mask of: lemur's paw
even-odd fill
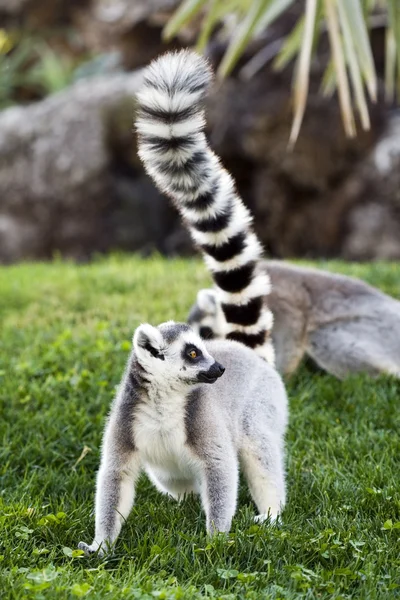
[[[89,556],[95,553],[96,553],[100,556],[104,556],[105,552],[97,543],[93,543],[92,545],[89,545],[84,542],[79,542],[78,547],[78,549],[83,550],[86,556]]]
[[[265,523],[263,522],[269,521],[271,525],[272,524],[276,524],[278,520],[279,516],[278,514],[272,514],[270,512],[266,513],[260,514],[254,517],[254,522],[260,524]]]

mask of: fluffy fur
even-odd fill
[[[324,271],[291,265],[281,261],[265,261],[259,266],[268,273],[272,283],[272,290],[268,299],[274,318],[272,337],[276,355],[276,366],[281,373],[290,374],[296,369],[304,356],[309,356],[320,367],[341,379],[352,373],[366,372],[373,376],[383,372],[400,377],[400,302],[357,279]],[[217,294],[211,289],[199,291],[197,301],[189,314],[188,321],[195,330],[205,337],[224,338],[224,315]]]
[[[227,340],[204,342],[188,325],[169,322],[156,327],[142,325],[135,331],[132,353],[109,416],[103,438],[101,463],[97,479],[95,518],[95,536],[91,545],[81,542],[78,546],[87,553],[98,551],[103,554],[113,545],[133,505],[136,481],[141,471],[145,471],[158,490],[178,499],[191,492],[199,494],[206,514],[207,529],[210,534],[229,531],[236,508],[240,462],[259,514],[256,520],[275,519],[285,503],[284,438],[287,421],[287,399],[282,381],[274,369],[242,344]]]
[[[222,166],[218,158],[209,148],[204,131],[205,125],[203,101],[212,77],[211,71],[206,61],[196,53],[185,50],[177,53],[168,53],[152,62],[145,72],[143,84],[137,96],[139,107],[136,123],[139,146],[139,155],[147,171],[159,189],[172,199],[204,257],[215,283],[220,306],[224,314],[224,337],[241,342],[252,348],[270,363],[274,365],[274,352],[270,337],[272,325],[272,313],[268,310],[265,299],[269,291],[270,285],[268,274],[256,268],[262,253],[262,247],[252,228],[252,217],[237,193],[232,177]]]

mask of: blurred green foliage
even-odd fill
[[[50,44],[41,37],[20,32],[10,32],[0,29],[0,110],[16,103],[22,103],[37,100],[63,89],[72,83],[75,77],[75,72],[79,65],[87,59],[87,57],[76,57],[69,53],[54,50]]]
[[[337,90],[344,128],[348,136],[353,137],[356,133],[357,113],[362,128],[367,131],[370,127],[368,102],[376,101],[378,88],[377,77],[369,34],[378,19],[379,26],[385,28],[385,87],[387,99],[391,102],[400,98],[400,0],[306,0],[300,3],[293,0],[183,0],[164,29],[164,38],[169,40],[195,19],[201,19],[201,25],[197,43],[198,50],[203,51],[217,27],[226,28],[228,44],[217,73],[219,77],[225,77],[231,73],[251,42],[258,39],[279,19],[300,6],[295,24],[290,32],[277,40],[269,41],[238,75],[245,80],[265,63],[264,56],[273,61],[275,68],[281,69],[294,59],[293,92],[294,115],[290,144],[294,144],[298,136],[305,110],[313,59],[317,51],[319,39],[326,33],[329,40],[329,57],[322,84],[322,92],[327,96]]]

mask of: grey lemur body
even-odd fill
[[[362,281],[349,277],[320,270],[293,265],[282,261],[262,261],[259,267],[268,272],[272,286],[268,299],[269,306],[274,316],[272,335],[276,358],[276,367],[282,374],[290,374],[296,369],[304,356],[308,354],[321,368],[342,379],[351,373],[364,372],[374,375],[385,373],[400,376],[400,302],[392,298]],[[219,305],[217,296],[213,290],[201,290],[188,318],[191,327],[209,337],[224,338],[224,316]]]
[[[275,519],[285,503],[284,438],[287,421],[287,401],[284,386],[277,372],[264,360],[240,343],[224,340],[205,342],[187,325],[168,322],[156,328],[149,325],[141,325],[135,332],[132,352],[104,432],[101,463],[97,478],[95,538],[90,546],[81,542],[79,547],[89,553],[97,551],[104,553],[115,541],[134,501],[136,480],[143,468],[158,489],[178,499],[191,492],[200,494],[209,533],[229,531],[236,508],[240,462],[251,493],[259,512],[258,520]]]

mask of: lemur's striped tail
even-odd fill
[[[139,155],[146,169],[160,190],[170,196],[188,227],[195,242],[202,252],[213,277],[227,322],[225,337],[245,343],[271,363],[275,361],[270,335],[272,324],[272,315],[264,303],[265,296],[269,293],[270,283],[268,275],[257,268],[262,252],[262,247],[252,228],[252,217],[237,193],[232,177],[222,166],[218,158],[209,147],[204,132],[205,124],[203,101],[212,78],[212,73],[206,61],[196,53],[185,50],[175,53],[168,53],[153,61],[145,71],[143,84],[137,96],[139,108],[136,124],[139,143]]]

